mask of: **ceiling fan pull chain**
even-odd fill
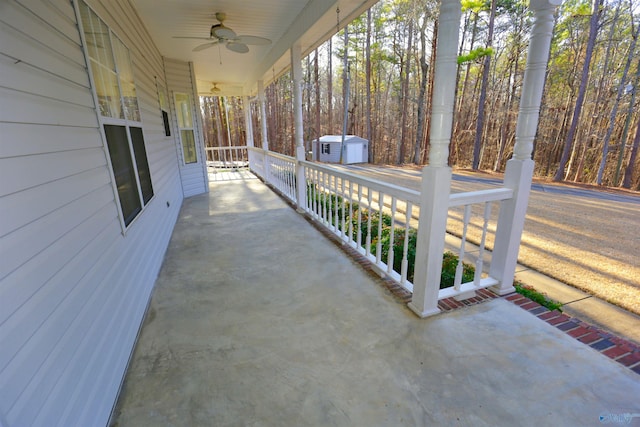
[[[338,33],[340,29],[340,13],[339,4],[336,8],[336,33]]]

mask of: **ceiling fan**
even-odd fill
[[[224,25],[224,20],[227,18],[225,13],[218,12],[215,16],[219,23],[212,25],[209,37],[188,37],[174,36],[174,38],[201,40],[207,40],[208,42],[195,47],[192,51],[196,52],[207,49],[216,45],[224,44],[231,51],[239,53],[246,53],[250,51],[248,45],[267,45],[271,43],[271,40],[261,37],[249,35],[238,35],[230,28]]]
[[[210,93],[214,95],[217,95],[221,93],[221,89],[217,87],[217,83],[213,83],[212,82],[213,86],[210,90]]]

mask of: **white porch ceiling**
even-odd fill
[[[131,0],[163,56],[169,58],[193,62],[199,94],[207,95],[215,82],[224,95],[252,95],[256,93],[258,80],[264,80],[265,86],[289,67],[289,49],[295,42],[300,44],[304,55],[336,33],[337,23],[336,7],[340,9],[340,28],[361,14],[378,0],[284,0]],[[226,14],[225,25],[240,35],[254,35],[272,40],[272,44],[265,46],[249,46],[250,52],[243,54],[230,51],[223,45],[196,52],[191,51],[197,46],[207,41],[177,39],[173,36],[208,37],[212,25],[218,23],[215,16],[218,11]]]

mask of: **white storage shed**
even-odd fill
[[[342,164],[364,163],[368,163],[368,140],[354,135],[345,135],[344,143],[344,147],[342,147],[342,135],[326,135],[312,141],[312,160],[332,163],[340,163],[340,153],[342,149]]]

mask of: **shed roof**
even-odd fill
[[[338,143],[342,142],[342,135],[324,135],[319,138],[319,142],[332,143]],[[354,135],[345,135],[345,143],[367,142],[367,140],[361,137]]]

